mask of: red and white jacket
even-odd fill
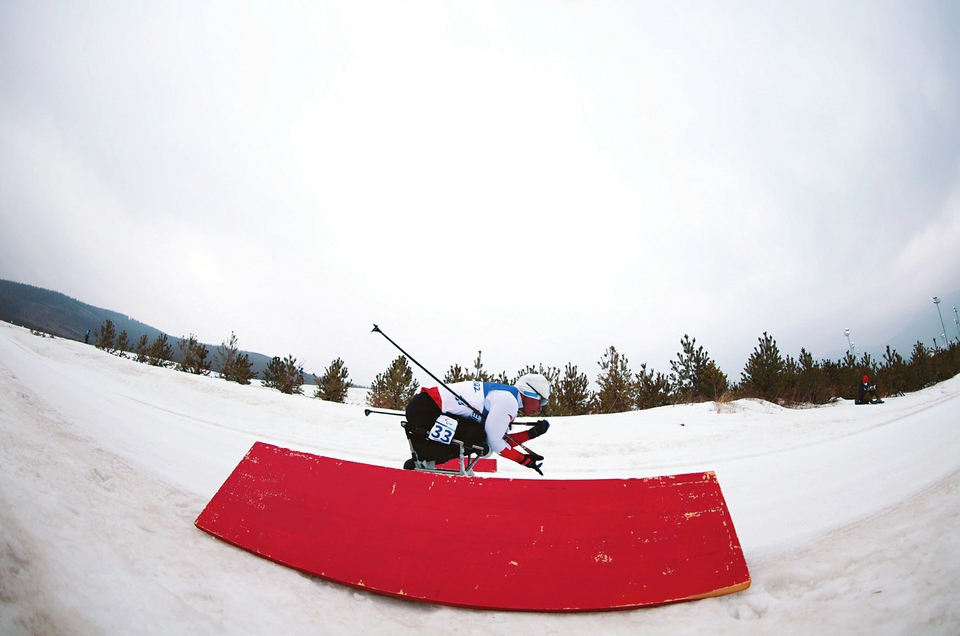
[[[468,417],[483,423],[487,442],[492,451],[516,460],[512,455],[520,453],[503,453],[514,445],[504,438],[522,406],[522,399],[518,390],[510,385],[492,382],[466,381],[447,385],[454,393],[442,387],[423,388],[422,392],[428,393],[438,405],[443,413]],[[473,409],[480,412],[479,416]]]

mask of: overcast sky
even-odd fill
[[[173,3],[0,2],[0,277],[48,288],[128,315],[176,336],[192,333],[216,345],[235,331],[242,347],[272,355],[292,354],[317,373],[340,356],[356,382],[370,382],[397,353],[383,338],[369,333],[374,322],[439,376],[454,362],[467,366],[481,349],[487,369],[512,373],[527,364],[575,365],[593,379],[606,346],[615,345],[637,370],[642,361],[664,373],[687,332],[735,379],[764,330],[794,357],[803,345],[817,357],[846,348],[845,326],[862,346],[881,344],[920,309],[937,318],[929,297],[960,291],[960,6],[956,2],[648,3],[629,2],[377,3]]]

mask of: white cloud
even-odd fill
[[[900,281],[907,283],[913,282],[914,286],[921,287],[921,281],[926,281],[929,287],[936,288],[955,281],[956,273],[960,271],[960,190],[960,178],[958,178],[954,189],[943,204],[937,215],[922,224],[894,258],[891,273]]]

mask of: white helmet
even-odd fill
[[[519,390],[521,394],[534,399],[539,399],[541,407],[547,404],[551,391],[548,380],[542,375],[537,373],[530,373],[522,376],[515,382],[514,386]]]

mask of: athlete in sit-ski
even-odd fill
[[[408,421],[414,428],[428,429],[441,414],[470,418],[483,424],[486,441],[491,453],[496,452],[502,456],[539,472],[543,457],[533,452],[521,453],[515,447],[541,435],[547,431],[549,423],[543,419],[526,431],[508,434],[510,425],[518,415],[535,416],[549,400],[550,390],[549,383],[543,375],[534,373],[524,375],[513,385],[489,382],[470,381],[448,384],[450,391],[443,387],[425,387],[408,404],[406,411]],[[460,398],[467,402],[470,406],[465,405]]]

